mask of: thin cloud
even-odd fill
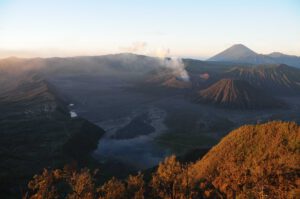
[[[124,47],[120,47],[119,49],[122,51],[134,53],[144,53],[146,51],[147,47],[147,43],[145,42],[135,42],[130,45],[132,46]]]

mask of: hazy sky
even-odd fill
[[[171,56],[200,57],[208,57],[236,43],[242,43],[259,53],[267,53],[278,51],[289,54],[300,55],[300,0],[205,0],[105,0],[0,0],[0,57],[17,56],[25,57],[44,56],[96,55],[129,51],[135,53],[155,55],[159,52],[170,51]]]

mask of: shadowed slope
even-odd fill
[[[83,119],[79,118],[72,119],[69,114],[67,107],[57,94],[50,84],[48,84],[45,80],[35,73],[31,74],[23,74],[12,79],[15,83],[4,91],[0,93],[0,161],[0,198],[21,198],[20,187],[25,186],[25,182],[34,174],[46,167],[60,167],[71,162],[75,161],[82,165],[86,165],[94,161],[89,154],[97,147],[98,141],[104,132],[101,128]]]

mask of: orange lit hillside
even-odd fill
[[[290,122],[269,122],[269,123],[258,125],[245,125],[233,131],[227,136],[217,145],[210,150],[203,158],[194,165],[197,178],[206,178],[229,197],[235,196],[247,197],[252,195],[256,196],[260,194],[267,195],[272,198],[276,197],[285,198],[289,194],[299,191],[300,151],[300,128],[296,123]]]

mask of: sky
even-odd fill
[[[0,58],[15,56],[20,57],[39,57],[93,55],[127,52],[156,56],[165,53],[171,56],[207,58],[229,47],[234,44],[241,43],[259,53],[267,54],[275,51],[300,56],[300,0],[191,0],[62,0],[0,0]]]

